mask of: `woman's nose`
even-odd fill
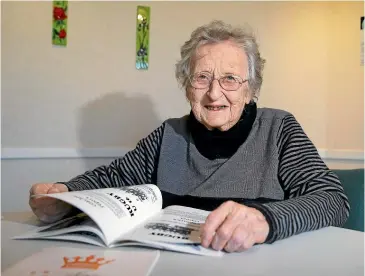
[[[211,83],[207,92],[207,94],[212,101],[219,99],[222,95],[221,87],[218,81],[219,80],[213,79]]]

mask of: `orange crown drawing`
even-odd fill
[[[95,258],[95,255],[91,255],[83,259],[79,256],[73,257],[73,260],[70,261],[70,259],[66,257],[62,258],[64,259],[64,265],[60,268],[69,268],[86,269],[97,270],[100,266],[108,264],[116,260],[112,259],[113,260],[106,260],[103,258]]]

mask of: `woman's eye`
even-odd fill
[[[205,75],[198,75],[198,77],[197,78],[201,80],[205,80],[209,78]]]
[[[196,81],[201,82],[205,82],[209,81],[210,78],[206,75],[205,75],[201,74],[203,75],[199,75],[196,77]]]
[[[233,76],[226,76],[225,79],[226,82],[236,82],[236,78]]]

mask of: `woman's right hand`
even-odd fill
[[[72,207],[68,204],[60,200],[48,197],[41,196],[35,197],[33,195],[47,194],[55,193],[68,192],[69,191],[66,185],[62,184],[46,183],[33,184],[30,190],[29,204],[31,208],[34,213],[42,222],[49,223],[55,222],[63,217],[71,211]]]

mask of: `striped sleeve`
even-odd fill
[[[283,120],[278,133],[277,145],[279,154],[279,163],[278,176],[284,191],[285,196],[285,200],[263,204],[260,208],[268,220],[270,227],[270,231],[266,243],[271,243],[277,240],[283,239],[300,233],[317,229],[328,226],[342,226],[346,221],[349,215],[350,206],[339,179],[325,164],[322,160],[313,144],[304,132],[302,128],[296,120],[293,115],[288,115]]]
[[[138,142],[137,146],[122,157],[115,160],[108,165],[101,166],[77,176],[64,184],[68,187],[70,191],[81,190],[104,188],[117,187],[142,184],[154,184],[155,179],[154,175],[156,171],[158,158],[164,129],[164,124],[163,124],[146,137]]]

